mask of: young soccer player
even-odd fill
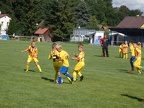
[[[135,55],[135,50],[133,44],[133,42],[130,42],[129,44],[130,48],[130,52],[128,53],[131,53],[130,64],[131,64],[131,68],[130,72],[134,71],[134,67],[133,62],[136,60]]]
[[[85,53],[83,51],[83,44],[79,43],[81,44],[78,44],[78,48],[79,54],[77,55],[73,55],[76,57],[72,57],[72,60],[77,60],[78,62],[75,66],[73,73],[73,81],[76,81],[76,75],[78,74],[80,77],[80,81],[82,81],[84,77],[81,72],[82,68],[83,70],[84,64],[85,66],[84,59]]]
[[[59,57],[58,61],[61,61],[62,62],[62,66],[60,68],[58,72],[58,83],[61,84],[62,82],[62,80],[61,73],[66,76],[67,76],[67,77],[71,84],[73,81],[73,80],[72,76],[68,73],[69,63],[68,58],[69,60],[69,54],[65,51],[62,49],[62,45],[58,44],[57,43],[56,48],[59,53]]]
[[[123,53],[123,58],[127,59],[128,57],[128,45],[126,40],[123,45],[123,49],[122,47]]]
[[[119,45],[119,57],[122,58],[123,58],[123,52],[122,47],[123,49],[123,43]]]
[[[38,49],[37,49],[35,44],[37,43],[33,42],[35,41],[31,42],[31,47],[30,45],[27,49],[20,51],[23,52],[27,52],[28,50],[29,53],[26,65],[26,72],[28,72],[29,67],[29,63],[33,61],[35,62],[35,64],[41,73],[42,71],[40,65],[38,63],[38,58],[37,60],[38,56]]]
[[[57,60],[59,56],[59,53],[56,49],[56,43],[53,43],[52,45],[52,49],[48,57],[49,61],[51,59],[53,59],[53,66],[55,70],[55,76],[54,81],[55,83],[58,77],[58,72],[60,68],[62,65],[62,61],[59,61]]]
[[[144,71],[144,67],[141,66],[141,50],[138,48],[136,43],[134,43],[135,52],[135,56],[136,60],[134,63],[134,67],[137,68],[137,71],[140,75],[143,69]]]

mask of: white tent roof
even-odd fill
[[[108,34],[111,36],[119,35],[122,36],[127,36],[125,34],[117,32],[113,32]]]

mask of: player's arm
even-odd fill
[[[51,59],[52,59],[52,50],[48,56],[49,61]]]
[[[21,50],[21,52],[27,52],[28,50],[28,48],[24,50]]]

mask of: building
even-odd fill
[[[34,34],[38,37],[39,41],[44,42],[51,42],[51,38],[52,38],[50,31],[50,29],[48,28],[40,28],[37,30],[36,31]]]
[[[1,11],[0,14],[0,37],[2,35],[6,35],[7,33],[6,32],[8,28],[11,18],[10,19],[9,15],[5,14],[1,14]]]
[[[127,38],[128,36],[127,41],[131,41],[144,43],[144,16],[140,16],[136,15],[138,16],[128,16],[123,19],[115,28],[110,28],[111,31],[115,31],[121,33],[123,33]],[[122,41],[125,41],[125,37],[124,40]]]

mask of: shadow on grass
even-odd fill
[[[135,74],[129,71],[130,70],[123,69],[118,69],[119,72],[122,72],[130,74]]]
[[[51,79],[45,77],[41,77],[41,79],[50,81],[51,82],[55,82],[53,81],[55,80]]]
[[[100,57],[104,57],[100,55],[95,55],[93,56]]]
[[[120,94],[123,96],[136,100],[140,102],[143,102],[144,100],[144,99],[134,96],[133,96],[126,94]]]
[[[45,77],[41,77],[41,79],[46,80],[50,82],[55,82],[53,81],[55,80],[51,79]],[[72,83],[66,82],[62,82],[65,84],[70,84]]]
[[[33,70],[28,70],[28,72],[36,72]],[[26,71],[26,69],[23,70]]]

